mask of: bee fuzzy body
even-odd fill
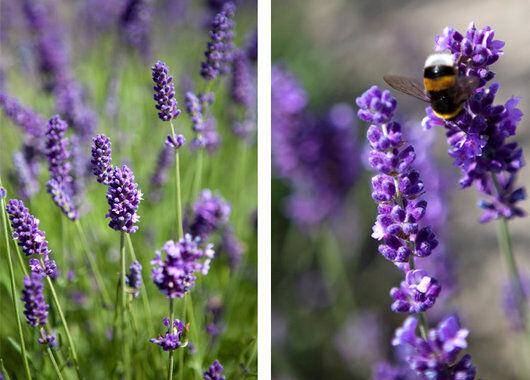
[[[434,112],[438,117],[445,119],[452,119],[456,117],[462,109],[462,102],[455,102],[455,95],[457,80],[457,70],[451,56],[447,54],[433,54],[427,58],[424,68],[424,82],[425,90],[431,101],[431,105]]]

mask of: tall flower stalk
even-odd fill
[[[467,354],[458,360],[459,353],[467,346],[466,338],[470,331],[461,328],[456,317],[450,316],[444,319],[437,328],[429,331],[424,312],[432,307],[442,290],[437,280],[418,267],[422,260],[430,255],[438,244],[431,226],[420,226],[427,208],[427,202],[421,198],[424,193],[424,186],[419,173],[413,166],[416,155],[413,147],[403,139],[401,124],[392,118],[398,103],[387,90],[382,91],[374,85],[356,100],[359,118],[370,123],[367,133],[371,148],[368,163],[379,173],[372,178],[372,197],[378,204],[378,215],[373,230],[372,237],[381,241],[379,252],[404,272],[405,280],[397,287],[391,289],[390,294],[394,301],[391,306],[392,311],[400,313],[411,313],[402,327],[396,330],[392,345],[405,347],[409,352],[407,359],[411,369],[424,379],[435,378],[459,378],[471,380],[475,377],[476,369]],[[415,335],[419,322],[421,338]]]
[[[17,324],[17,333],[18,333],[21,350],[22,359],[25,372],[27,379],[31,380],[32,378],[28,362],[20,317],[19,311],[17,305],[17,296],[14,274],[13,264],[12,264],[7,227],[7,220],[5,211],[6,209],[5,199],[6,195],[6,190],[2,186],[1,179],[0,182],[0,202],[2,217],[2,221],[4,236],[5,246],[7,257],[10,278],[11,296]]]
[[[517,126],[523,114],[517,107],[521,98],[511,97],[505,104],[493,105],[499,87],[498,83],[487,84],[496,76],[491,67],[504,53],[502,49],[505,43],[499,40],[494,40],[495,31],[489,27],[477,29],[473,21],[467,28],[465,35],[448,26],[435,39],[435,51],[447,51],[452,56],[460,75],[479,78],[480,85],[468,102],[464,104],[463,110],[454,120],[443,120],[435,116],[429,106],[426,111],[427,115],[422,124],[427,129],[433,126],[443,126],[446,130],[447,140],[450,147],[448,153],[454,160],[454,165],[460,167],[463,175],[459,182],[463,189],[475,183],[478,190],[485,198],[477,204],[484,211],[478,220],[482,223],[498,219],[498,236],[501,253],[514,288],[518,306],[518,312],[530,340],[530,326],[525,296],[508,229],[508,221],[517,217],[523,217],[527,214],[517,204],[527,196],[524,187],[516,185],[517,174],[524,164],[522,148],[515,142],[505,140],[515,135]]]

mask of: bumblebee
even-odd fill
[[[383,78],[386,83],[396,90],[415,97],[426,102],[430,103],[435,114],[442,119],[451,120],[458,116],[462,109],[464,102],[470,98],[479,86],[479,79],[476,77],[469,77],[459,74],[458,69],[458,62],[455,64],[450,54],[432,54],[427,58],[424,68],[424,79],[423,84],[417,79],[394,75],[385,75]]]

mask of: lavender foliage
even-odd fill
[[[202,249],[199,246],[199,239],[186,234],[184,238],[175,243],[173,240],[167,241],[161,250],[156,252],[156,257],[150,262],[153,266],[151,277],[158,288],[168,298],[182,298],[186,292],[192,288],[196,279],[195,272],[200,272],[204,275],[208,274],[210,261],[214,256],[213,245],[209,245]],[[166,253],[166,258],[162,260],[162,253]]]
[[[454,165],[460,167],[463,175],[459,182],[462,188],[468,187],[475,183],[478,189],[487,199],[479,202],[478,206],[484,210],[479,220],[484,223],[502,217],[508,219],[527,215],[517,204],[527,196],[524,187],[516,185],[517,174],[524,164],[522,148],[515,142],[505,141],[514,134],[523,114],[517,107],[520,99],[512,97],[503,105],[494,105],[495,97],[499,87],[499,83],[492,83],[487,88],[487,83],[493,79],[495,74],[490,68],[504,53],[501,49],[504,45],[504,41],[494,40],[494,31],[489,26],[478,30],[472,22],[466,32],[465,36],[450,27],[446,27],[441,35],[435,38],[435,51],[447,51],[453,55],[455,62],[459,62],[459,71],[461,75],[480,78],[480,86],[465,105],[462,112],[454,120],[444,120],[435,116],[430,107],[426,109],[427,114],[422,123],[427,129],[433,126],[444,126],[446,130],[447,140],[451,147],[448,152],[454,160]]]
[[[138,228],[135,224],[139,221],[140,217],[137,213],[138,206],[143,196],[142,191],[138,188],[138,184],[134,182],[135,178],[133,173],[126,164],[121,169],[115,166],[110,179],[106,197],[109,205],[109,210],[106,217],[110,218],[109,227],[117,231],[123,231],[129,233],[135,233]]]
[[[233,20],[236,8],[233,3],[228,2],[223,5],[221,12],[218,13],[213,20],[211,30],[209,34],[211,39],[207,44],[207,48],[205,54],[206,60],[201,63],[201,76],[207,80],[213,80],[220,74],[225,74],[229,71],[233,56],[234,44],[232,41],[235,35],[234,29],[235,23]]]
[[[163,337],[159,335],[158,339],[152,338],[150,342],[161,346],[164,351],[172,351],[177,349],[182,346],[183,342],[183,333],[185,329],[185,326],[183,322],[177,319],[172,322],[167,318],[163,318],[163,324],[167,327],[167,331]]]

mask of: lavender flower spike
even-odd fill
[[[158,339],[152,338],[149,342],[160,345],[164,351],[172,351],[179,348],[184,344],[183,339],[184,338],[183,333],[186,328],[183,322],[177,319],[172,322],[167,318],[163,318],[163,324],[167,327],[167,331],[164,337],[159,335]]]
[[[201,191],[194,205],[194,219],[190,227],[192,235],[200,238],[205,241],[211,233],[217,230],[220,226],[228,221],[231,209],[230,204],[219,195],[213,194],[211,190],[207,189]]]
[[[429,331],[427,341],[416,335],[415,331],[418,323],[417,317],[410,316],[405,321],[402,327],[397,329],[392,344],[394,346],[403,346],[407,348],[407,354],[406,359],[412,369],[423,379],[453,379],[474,380],[476,373],[476,367],[472,364],[470,355],[466,354],[458,360],[458,355],[467,347],[467,343],[466,339],[469,333],[467,329],[460,328],[457,318],[454,316],[450,316],[441,321],[436,328]]]
[[[67,149],[68,145],[68,140],[64,136],[66,133],[67,125],[57,114],[49,119],[47,124],[46,141],[46,155],[48,162],[48,166],[51,178],[55,178],[59,181],[69,180],[69,171],[71,170],[71,166],[68,160],[70,157],[70,153]]]
[[[133,291],[133,295],[136,299],[140,294],[140,289],[142,285],[142,281],[141,272],[142,268],[141,264],[136,260],[129,268],[129,273],[126,277],[126,282],[130,287]]]
[[[37,255],[47,256],[50,252],[44,231],[38,230],[39,220],[29,213],[29,211],[20,200],[10,199],[6,207],[6,210],[9,215],[9,219],[13,230],[13,238],[19,241],[16,243],[21,247],[26,256]]]
[[[204,372],[204,380],[225,380],[225,376],[221,375],[224,368],[223,367],[218,360],[215,360],[212,366],[211,366],[207,369],[209,370]]]
[[[91,161],[93,174],[97,177],[97,182],[107,185],[109,184],[109,180],[113,169],[111,163],[112,160],[111,155],[111,142],[109,138],[102,134],[98,134],[97,136],[93,138],[92,153],[92,157]]]
[[[150,262],[153,266],[151,278],[155,284],[164,295],[168,298],[182,298],[186,292],[190,290],[194,285],[196,277],[194,273],[199,271],[204,275],[208,274],[210,261],[214,256],[213,245],[209,245],[204,249],[198,248],[199,238],[194,239],[187,233],[184,238],[175,243],[174,241],[167,241],[161,250],[156,252],[156,257]],[[162,252],[166,252],[166,258],[163,260],[161,256]],[[198,261],[204,259],[204,261]]]
[[[79,218],[79,214],[71,195],[69,189],[65,186],[66,182],[59,182],[57,179],[53,178],[47,182],[47,190],[52,196],[53,201],[60,207],[63,212],[70,220],[74,221]]]
[[[169,69],[165,62],[158,61],[155,65],[151,67],[153,80],[155,83],[154,90],[155,92],[154,99],[157,103],[154,107],[161,112],[158,113],[159,118],[163,121],[169,121],[179,116],[181,111],[177,108],[178,104],[175,98],[174,84],[172,83],[173,77],[169,73]]]
[[[135,178],[131,170],[124,164],[123,168],[115,167],[111,176],[106,198],[109,205],[109,211],[106,217],[110,218],[109,227],[118,231],[124,231],[128,233],[135,233],[139,227],[134,224],[139,221],[140,217],[137,213],[137,209],[143,194],[134,181]]]
[[[432,307],[441,290],[437,280],[427,275],[426,271],[414,270],[414,257],[428,257],[438,244],[430,225],[421,227],[420,222],[425,215],[427,204],[425,200],[420,199],[423,193],[424,186],[419,173],[411,167],[416,157],[414,147],[406,145],[402,138],[401,125],[392,119],[397,103],[388,90],[382,91],[374,85],[360,97],[356,101],[360,109],[358,113],[360,118],[373,124],[368,128],[367,135],[371,148],[368,161],[370,165],[380,173],[372,178],[372,198],[379,204],[377,220],[373,228],[372,238],[383,241],[378,250],[386,258],[392,261],[406,272],[406,281],[401,283],[401,287],[392,289],[391,294],[395,301],[392,305],[392,310],[396,312],[420,313]]]
[[[43,293],[44,287],[42,283],[42,276],[36,273],[32,272],[29,277],[24,277],[24,287],[26,288],[22,290],[23,297],[21,298],[25,305],[25,309],[24,314],[26,317],[30,326],[34,327],[38,325],[44,325],[47,323],[47,319],[49,306],[45,301]]]
[[[207,80],[213,80],[220,74],[229,72],[229,65],[233,59],[232,54],[234,47],[232,40],[235,35],[234,29],[235,25],[233,18],[235,14],[235,5],[230,2],[226,2],[220,12],[216,15],[212,23],[212,29],[210,32],[211,41],[207,42],[207,49],[205,53],[206,61],[201,63],[201,76]]]

